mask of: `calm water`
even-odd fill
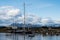
[[[0,40],[24,40],[24,35],[17,34],[5,33],[0,33]],[[37,34],[33,37],[28,37],[28,35],[25,35],[25,40],[60,40],[60,36],[43,36],[39,34]]]

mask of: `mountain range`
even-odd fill
[[[38,24],[27,24],[19,23],[21,24],[17,23],[12,23],[10,26],[16,27],[14,26],[19,27],[44,27],[42,26],[47,27],[60,27],[60,24],[55,24],[57,23],[53,24],[43,24],[45,25],[41,24],[42,25]]]

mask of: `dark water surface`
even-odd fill
[[[24,40],[24,35],[17,34],[5,33],[0,33],[0,40]],[[60,36],[55,36],[57,35],[53,36],[45,36],[38,34],[37,34],[33,37],[28,37],[28,35],[25,35],[25,40],[60,40]]]

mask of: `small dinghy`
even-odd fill
[[[28,32],[28,37],[34,37],[35,35],[35,33],[31,31]]]
[[[36,35],[32,34],[28,34],[28,37],[34,37]]]

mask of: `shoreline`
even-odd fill
[[[40,34],[45,35],[60,35],[60,27],[35,27],[37,28],[33,27],[29,28],[30,29],[26,28],[25,29],[24,31],[22,26],[22,28],[13,29],[10,27],[3,27],[1,28],[0,26],[0,33],[16,33],[23,34],[25,31],[25,34],[29,34],[30,33],[28,32],[33,33],[31,32]]]

